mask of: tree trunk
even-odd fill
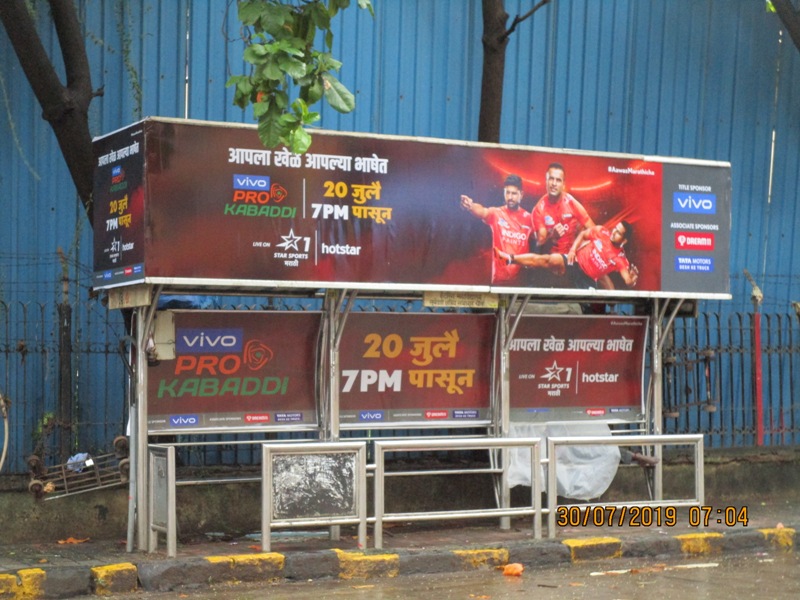
[[[793,5],[791,0],[772,0],[772,4],[782,23],[786,29],[796,48],[800,51],[800,10],[796,10]]]
[[[49,0],[51,14],[57,33],[66,73],[66,85],[62,85],[47,53],[41,42],[34,23],[24,0],[1,0],[0,5],[0,18],[26,77],[43,111],[42,117],[48,121],[55,135],[81,201],[91,222],[92,216],[92,206],[91,201],[94,165],[92,143],[88,119],[88,109],[94,94],[91,87],[90,71],[82,33],[73,0]]]
[[[478,140],[483,142],[498,143],[500,139],[500,129],[503,94],[505,56],[508,40],[506,33],[506,24],[508,16],[504,8],[504,0],[482,0],[484,26],[482,41],[484,50],[478,135]]]

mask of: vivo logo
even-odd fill
[[[211,353],[220,352],[230,353],[241,352],[243,345],[243,330],[239,328],[218,328],[196,329],[191,328],[177,330],[176,351],[181,354],[190,353]]]
[[[196,415],[175,415],[170,417],[170,422],[171,426],[176,427],[181,427],[194,426],[199,425],[199,417]]]
[[[673,195],[673,211],[681,213],[706,214],[716,214],[716,196],[712,194],[692,194],[676,192]]]
[[[271,186],[271,181],[269,176],[233,174],[233,188],[240,190],[254,190],[269,191]]]
[[[384,411],[359,411],[359,421],[384,421]]]

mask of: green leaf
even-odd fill
[[[269,112],[272,103],[265,99],[264,101],[258,102],[253,103],[253,112],[254,116],[258,119]]]
[[[261,64],[267,60],[268,50],[263,44],[250,44],[244,51],[243,56],[244,60],[252,64]]]
[[[320,120],[320,113],[316,112],[307,112],[304,116],[302,120],[304,126],[309,125],[315,122]]]
[[[314,4],[309,7],[311,20],[316,28],[326,31],[330,29],[331,17],[332,16],[327,8],[323,4],[319,3],[318,4]]]
[[[245,25],[252,25],[256,23],[262,14],[263,6],[261,2],[243,1],[238,3],[238,19]]]
[[[374,8],[372,4],[371,0],[358,0],[358,2],[359,8],[364,9],[368,9],[372,17],[374,18]]]
[[[246,76],[240,75],[232,75],[225,84],[226,88],[234,85],[238,85],[239,81],[246,80],[250,79]]]
[[[278,62],[279,68],[294,79],[298,79],[304,77],[307,71],[307,66],[304,62],[292,57],[282,56],[284,57],[279,57]]]
[[[289,133],[289,143],[291,151],[297,154],[305,154],[311,145],[312,141],[311,135],[301,127],[297,127]]]
[[[328,53],[319,53],[317,57],[318,62],[320,71],[338,71],[342,65],[342,63],[334,58]]]
[[[355,99],[352,93],[334,77],[328,73],[322,75],[325,90],[324,94],[325,98],[333,109],[341,113],[348,113],[355,109]]]
[[[309,85],[302,90],[302,95],[304,95],[306,103],[310,105],[316,104],[323,96],[324,92],[323,84],[321,78],[317,78]]]
[[[286,78],[284,72],[281,68],[280,61],[273,56],[270,61],[263,65],[263,67],[260,71],[264,78],[273,81],[282,81]]]
[[[283,138],[285,131],[278,120],[273,118],[269,115],[266,115],[258,120],[258,135],[265,147],[273,148],[280,144]]]

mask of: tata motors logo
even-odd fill
[[[269,176],[233,174],[233,188],[241,190],[269,191],[271,186],[271,180]]]
[[[189,415],[176,415],[170,416],[170,425],[173,427],[190,427],[199,425],[199,419],[198,415],[191,414]]]
[[[683,192],[673,192],[673,211],[679,213],[706,214],[716,214],[716,195],[712,194],[694,194]]]
[[[239,328],[188,328],[177,330],[176,353],[183,354],[201,353],[205,354],[218,353],[237,353],[242,351],[243,345],[243,330]]]

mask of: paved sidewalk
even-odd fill
[[[515,519],[510,530],[500,530],[496,520],[391,525],[384,527],[384,549],[375,551],[371,534],[366,549],[357,548],[356,529],[343,527],[339,541],[330,540],[327,531],[274,530],[271,541],[272,552],[262,553],[258,533],[235,539],[211,531],[200,539],[180,541],[176,558],[167,558],[163,540],[156,553],[126,552],[124,540],[69,543],[0,545],[0,598],[70,598],[89,594],[110,595],[141,591],[190,590],[228,582],[268,580],[290,581],[326,578],[353,579],[488,568],[519,562],[532,569],[573,561],[626,557],[692,557],[725,553],[773,553],[794,551],[795,525],[800,525],[800,505],[781,500],[755,501],[745,505],[712,505],[707,512],[676,509],[674,524],[666,513],[641,513],[638,520],[662,521],[648,527],[637,525],[636,516],[615,514],[615,523],[608,525],[611,510],[591,514],[598,524],[558,527],[555,538],[547,538],[546,516],[543,522],[543,539],[534,539],[531,519]],[[709,519],[708,527],[693,527],[689,521],[707,515]],[[746,507],[747,524],[724,525],[743,515],[742,506]]]

